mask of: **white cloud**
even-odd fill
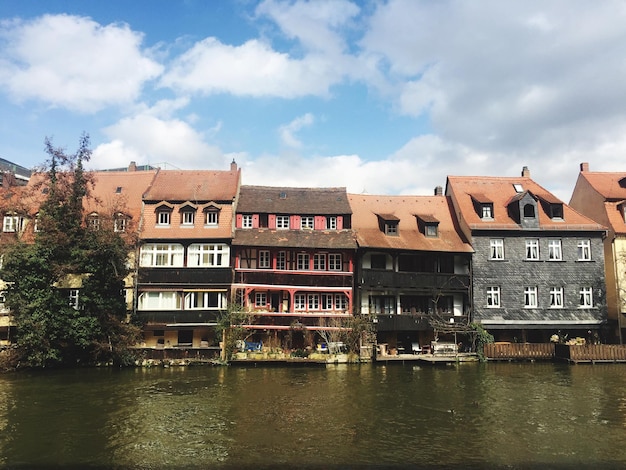
[[[0,24],[0,82],[9,96],[19,102],[30,99],[40,100],[47,104],[85,113],[94,112],[108,106],[131,103],[140,95],[143,84],[161,73],[162,67],[143,53],[141,49],[142,35],[132,31],[126,24],[114,24],[103,26],[88,18],[66,15],[46,15],[30,21],[5,21]]]
[[[307,113],[298,117],[289,123],[279,128],[280,137],[283,144],[289,147],[296,148],[300,148],[302,144],[295,135],[300,130],[305,127],[311,126],[314,122],[314,117],[311,113]]]
[[[339,79],[330,62],[320,55],[311,55],[301,60],[293,60],[285,53],[276,52],[269,46],[255,39],[246,42],[240,46],[225,45],[215,38],[208,38],[198,43],[174,61],[169,71],[162,77],[161,84],[186,93],[210,94],[215,93],[230,93],[236,95],[259,97],[266,96],[286,98],[292,98],[310,95],[325,96],[330,86]]]
[[[218,148],[207,143],[202,135],[185,122],[177,119],[161,119],[149,114],[141,114],[131,117],[125,118],[103,131],[112,141],[100,145],[94,150],[91,162],[94,168],[107,168],[128,165],[130,159],[142,164],[159,164],[166,163],[175,167],[185,169],[204,168],[221,169],[227,169],[230,162],[230,155],[226,155]]]

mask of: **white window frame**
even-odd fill
[[[318,271],[326,271],[327,269],[327,254],[325,253],[315,253],[313,257],[313,270]]]
[[[328,270],[331,271],[341,271],[343,267],[342,262],[342,257],[341,253],[331,253],[329,254],[328,255]]]
[[[276,229],[279,230],[288,230],[290,227],[290,216],[286,215],[277,215],[276,218]]]
[[[524,308],[538,308],[538,288],[535,286],[526,286],[524,289]]]
[[[184,310],[219,310],[227,308],[226,292],[220,291],[193,291],[184,293]],[[215,295],[217,300],[216,305],[211,305],[211,295]]]
[[[255,295],[255,307],[258,308],[267,308],[267,293],[265,292],[256,292]]]
[[[306,294],[298,293],[294,295],[294,309],[297,310],[306,310],[307,301],[306,296]]]
[[[193,226],[195,222],[195,211],[187,210],[183,210],[185,211],[181,211],[181,225],[186,226]]]
[[[169,210],[160,210],[158,211],[157,212],[157,226],[169,226],[171,222],[171,211]]]
[[[80,306],[79,297],[80,299],[80,290],[78,289],[69,289],[68,295],[69,305],[71,307],[75,310],[79,310]]]
[[[393,236],[398,235],[398,222],[393,221],[395,222],[385,222],[385,234]]]
[[[549,261],[562,261],[562,240],[548,240],[548,257]]]
[[[205,225],[208,226],[217,226],[219,221],[219,212],[216,210],[207,210],[205,214]]]
[[[114,232],[119,233],[125,232],[126,231],[127,223],[127,218],[123,216],[117,216],[114,220]]]
[[[490,245],[489,260],[504,260],[505,258],[504,243],[504,239],[490,239]]]
[[[23,217],[15,215],[5,215],[3,222],[3,231],[10,233],[22,231],[23,227]]]
[[[526,260],[530,260],[535,261],[540,259],[540,245],[538,239],[526,239],[525,244]]]
[[[499,286],[487,286],[487,308],[501,308],[501,291]]]
[[[563,287],[550,287],[550,293],[549,302],[550,308],[564,308],[564,296]]]
[[[578,261],[592,261],[591,252],[591,241],[587,239],[588,240],[578,240]]]
[[[321,295],[321,309],[324,310],[333,310],[334,304],[334,298],[333,294],[328,294],[324,293],[322,294]]]
[[[301,229],[304,230],[313,230],[314,228],[314,217],[312,216],[301,216]]]
[[[261,269],[267,269],[271,268],[271,262],[270,251],[268,250],[259,250],[258,259],[258,267]]]
[[[493,219],[493,208],[491,204],[482,204],[481,209],[481,219]]]
[[[434,238],[438,237],[438,226],[437,224],[427,223],[424,227],[424,234],[425,236],[430,238]]]
[[[320,310],[320,295],[316,293],[312,294],[308,294],[307,297],[307,306],[309,311],[316,311]]]
[[[346,295],[344,294],[335,294],[335,310],[345,311],[348,307],[348,300]]]
[[[141,245],[140,252],[140,267],[182,267],[184,264],[184,249],[182,245],[178,244],[171,244],[154,243],[150,244]]]
[[[329,230],[337,230],[337,217],[335,216],[327,216],[326,219],[326,229]]]
[[[218,243],[212,244],[190,244],[187,251],[187,267],[207,267],[212,268],[229,267],[230,263],[230,246],[226,244]]]
[[[579,307],[582,308],[593,308],[593,287],[581,287],[579,294],[580,294]]]
[[[93,215],[88,217],[88,226],[91,231],[99,231],[100,227],[100,219],[97,215]]]
[[[242,217],[242,228],[245,229],[251,229],[253,226],[253,216],[250,214],[243,214]]]
[[[142,311],[149,310],[181,310],[181,296],[179,292],[171,291],[149,291],[147,292],[143,292],[139,295],[138,304],[138,310]]]
[[[297,256],[297,270],[300,271],[309,271],[310,269],[310,254],[308,253],[298,253]]]

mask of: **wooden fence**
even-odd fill
[[[612,345],[608,344],[590,345],[572,345],[556,344],[555,357],[558,359],[563,359],[574,363],[579,362],[626,362],[626,345]]]
[[[492,343],[484,345],[484,354],[487,359],[492,360],[523,360],[527,359],[538,360],[552,360],[555,356],[555,343]]]

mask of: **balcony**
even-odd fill
[[[423,313],[406,313],[401,315],[389,314],[377,314],[374,321],[378,332],[387,331],[402,331],[431,330],[436,329],[432,326],[437,324],[437,328],[440,332],[448,325],[451,329],[455,325],[466,325],[468,320],[467,315],[455,316],[451,313],[442,313],[435,316]],[[454,320],[452,323],[450,319]]]
[[[418,290],[422,290],[430,292],[434,289],[449,292],[467,292],[470,284],[469,275],[446,273],[424,273],[402,272],[364,269],[361,273],[361,283],[364,288],[378,288],[382,287],[391,288],[401,288]]]
[[[154,285],[181,284],[191,284],[195,286],[222,284],[231,284],[233,277],[233,270],[230,268],[187,268],[183,267],[171,268],[163,267],[165,268],[140,268],[138,274],[138,284],[143,285],[150,284]]]
[[[216,310],[208,311],[195,311],[191,310],[181,311],[157,311],[151,310],[149,311],[137,311],[137,316],[139,320],[145,323],[187,323],[191,324],[210,323],[215,323],[220,316],[220,311]]]
[[[327,271],[322,272],[306,271],[296,271],[254,270],[237,270],[235,274],[235,283],[242,284],[273,285],[315,287],[344,287],[348,288],[352,287],[353,275],[351,272],[344,272],[330,273]]]

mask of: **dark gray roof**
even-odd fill
[[[294,215],[343,215],[352,213],[348,200],[345,188],[304,188],[282,187],[250,186],[242,185],[240,191],[237,212],[242,213],[260,213]]]
[[[311,248],[342,249],[356,249],[357,246],[354,231],[350,230],[329,231],[309,230],[280,230],[258,229],[237,229],[232,244],[238,246],[276,247],[293,248]]]

